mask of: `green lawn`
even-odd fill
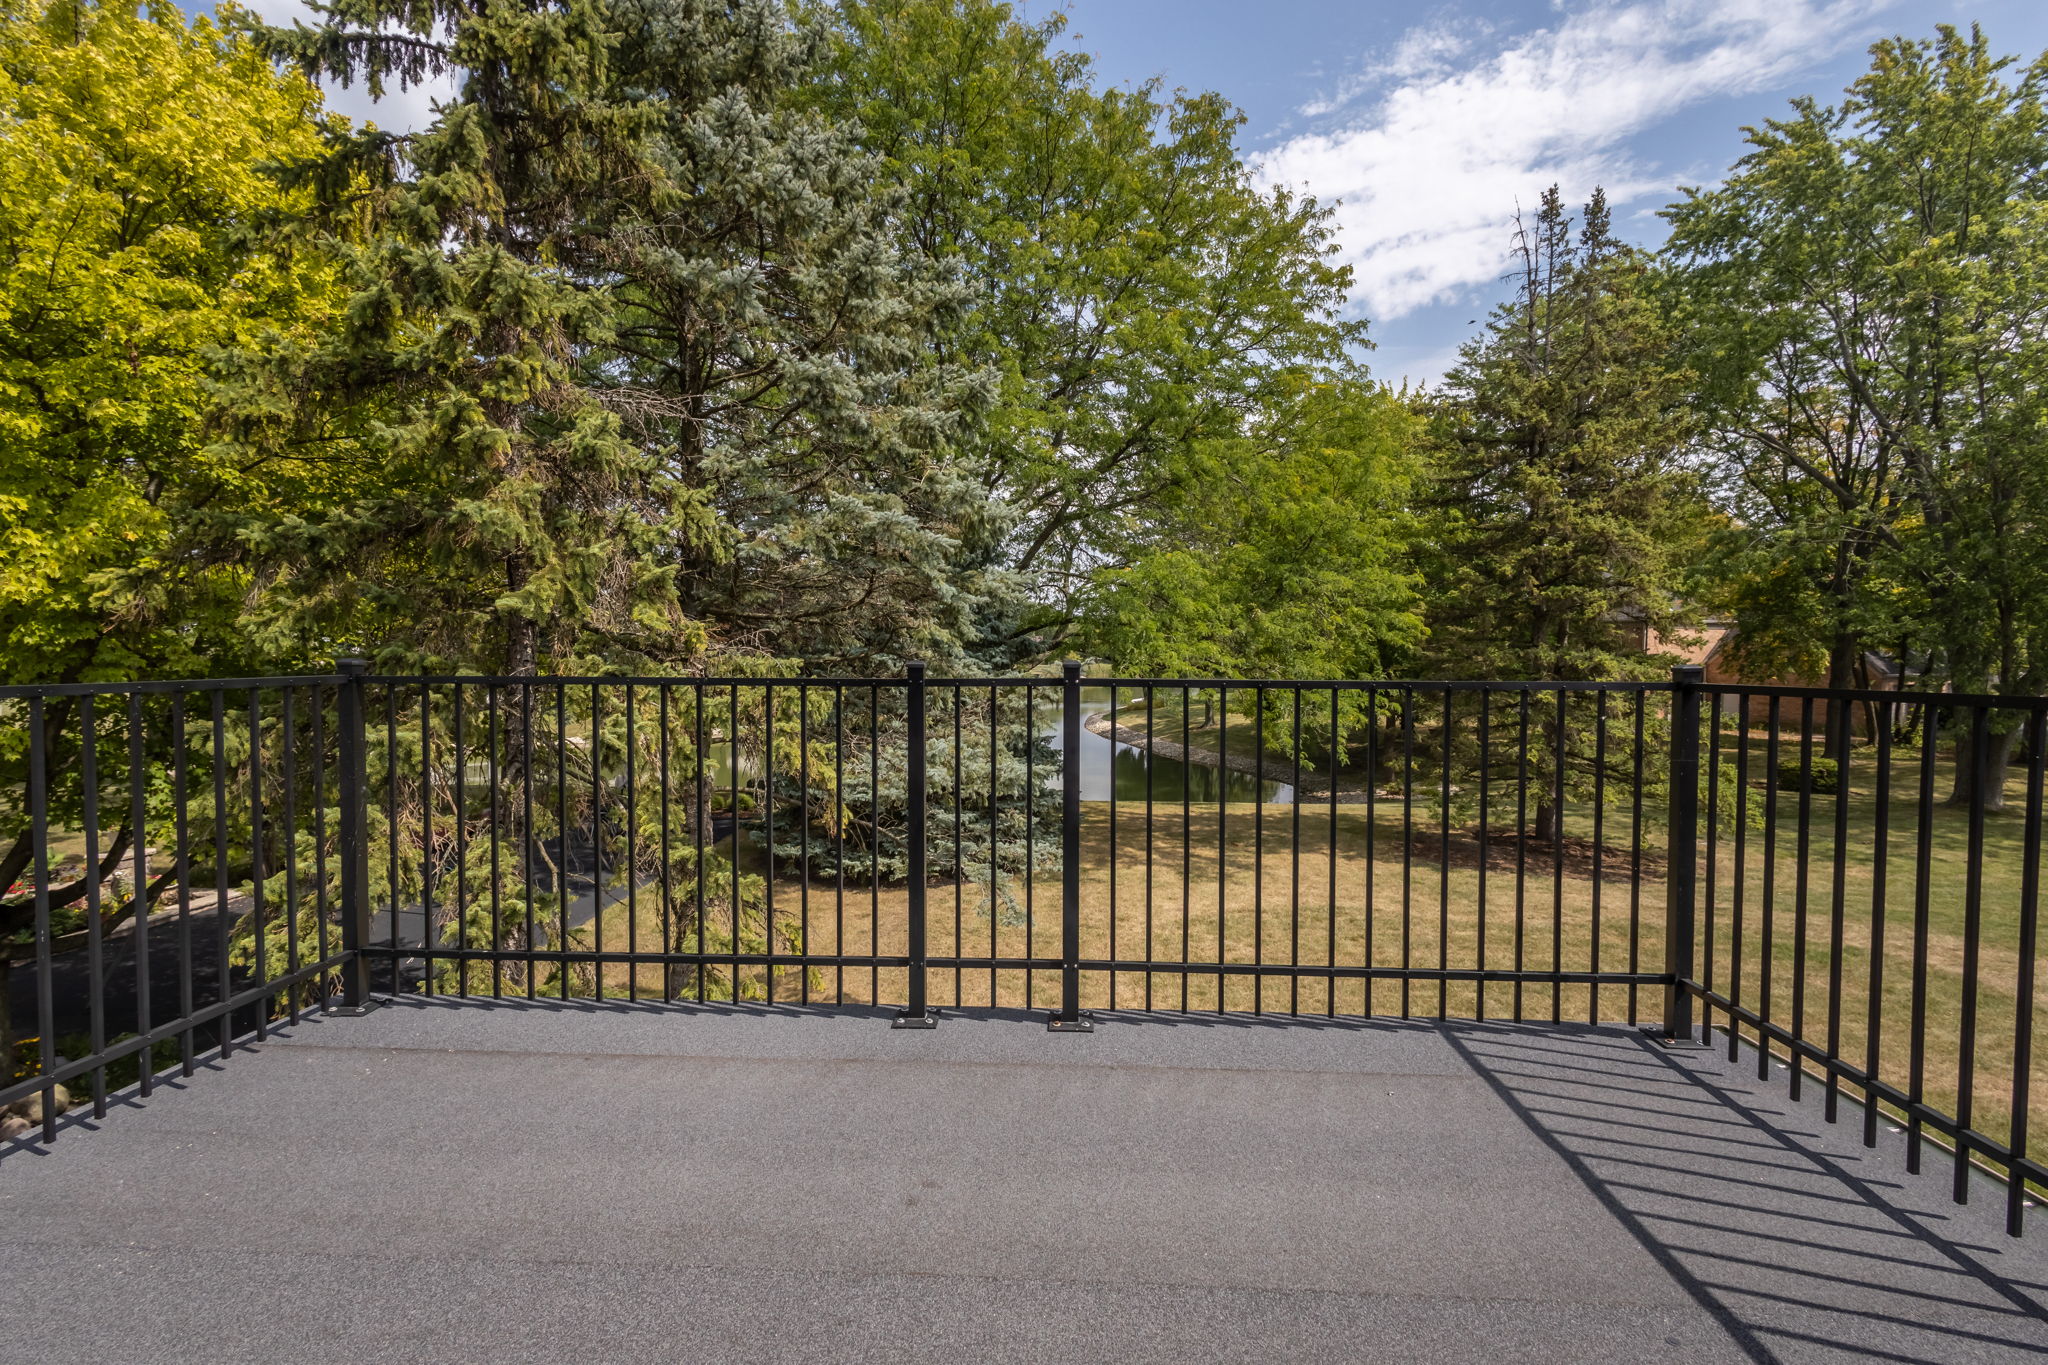
[[[1228,805],[1220,838],[1215,804],[1178,805],[1158,804],[1148,836],[1143,803],[1089,803],[1084,810],[1083,957],[1191,961],[1510,967],[1660,970],[1665,889],[1662,824],[1645,819],[1641,881],[1630,878],[1632,827],[1626,794],[1617,792],[1600,818],[1602,875],[1593,875],[1594,808],[1575,804],[1565,814],[1568,855],[1560,872],[1543,846],[1525,849],[1518,909],[1517,845],[1496,828],[1482,888],[1478,844],[1471,829],[1452,829],[1446,861],[1436,811],[1418,801],[1406,845],[1401,801],[1382,798],[1370,821],[1362,804]],[[1742,902],[1741,1001],[1759,1001],[1768,921],[1772,1019],[1806,1035],[1826,1042],[1837,882],[1841,897],[1839,1053],[1860,1062],[1875,1024],[1882,1077],[1904,1087],[1911,1078],[1918,766],[1905,751],[1893,763],[1889,839],[1879,860],[1872,752],[1858,749],[1843,796],[1844,837],[1836,844],[1836,796],[1811,797],[1803,934],[1799,908],[1798,794],[1780,792],[1771,860],[1762,827],[1745,829],[1739,879],[1732,830],[1717,827],[1700,892],[1701,967],[1716,988],[1728,988],[1738,884]],[[1335,1012],[1513,1016],[1518,992],[1511,984],[1432,983],[1366,982],[1233,978],[1169,971],[1085,977],[1083,1006]],[[2011,1113],[2022,857],[2021,770],[2014,768],[2010,810],[1985,818],[1970,1122],[1990,1135],[2005,1136]],[[1959,1100],[1968,868],[1968,813],[1937,804],[1928,825],[1924,1094],[1953,1113]],[[985,882],[928,889],[931,954],[1055,957],[1059,953],[1059,874],[1046,869],[1031,887],[1029,926],[1018,912],[991,916]],[[850,891],[843,906],[830,886],[778,884],[778,923],[821,953],[903,953],[908,943],[904,890]],[[1658,1007],[1654,989],[1529,986],[1519,991],[1523,1017],[1652,1021]],[[1044,1006],[1057,999],[1056,973],[932,971],[929,987],[934,1004]],[[843,989],[849,1001],[903,999],[903,971],[847,970]],[[1877,942],[1874,892],[1880,860],[1886,871],[1881,1007],[1870,1009],[1869,972]],[[2047,1047],[2036,1044],[2029,1110],[2048,1121]],[[832,969],[812,975],[813,998],[831,998],[841,981]],[[795,999],[803,981],[795,970],[777,973],[776,997]],[[1762,819],[1761,740],[1752,803]],[[765,985],[758,968],[744,974],[756,995]],[[658,942],[660,930],[642,925],[641,943]],[[658,990],[659,974],[648,968],[642,989]],[[606,934],[624,947],[623,923]],[[1944,761],[1936,795],[1947,795]]]

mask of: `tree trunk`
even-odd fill
[[[1833,691],[1855,688],[1862,651],[1858,638],[1847,631],[1837,631],[1830,648],[1826,686]],[[1830,700],[1825,705],[1825,752],[1831,754],[1839,753],[1853,714],[1851,707]]]
[[[1989,735],[1987,744],[1988,762],[1981,777],[1985,810],[2002,812],[2005,803],[2004,792],[2011,759],[2021,735],[2021,728],[2016,725],[2002,733],[1994,732]],[[1969,721],[1965,720],[1954,744],[1955,780],[1947,805],[1968,808],[1981,775],[1974,771],[1973,750]]]
[[[513,618],[508,622],[509,637],[506,644],[506,674],[510,676],[525,676],[537,672],[537,631],[534,621],[522,615]],[[525,556],[507,555],[505,562],[506,580],[509,591],[516,593],[524,589],[531,577],[531,570]]]
[[[4,853],[0,853],[0,891],[13,886],[32,860],[34,849],[32,831],[25,829]]]
[[[1551,844],[1561,835],[1564,747],[1559,716],[1554,711],[1543,715],[1535,728],[1532,743],[1540,747],[1531,750],[1532,768],[1539,770],[1530,773],[1530,784],[1536,795],[1536,810],[1532,837],[1539,843]]]
[[[1866,701],[1861,704],[1865,736],[1868,741],[1874,742],[1877,734],[1878,718],[1878,704],[1873,701]],[[1867,653],[1859,652],[1855,672],[1855,686],[1864,690],[1873,690],[1874,681],[1870,674]]]
[[[679,798],[682,809],[682,834],[708,853],[716,834],[711,824],[710,780],[707,756],[701,752],[696,755],[694,776],[682,787]],[[664,908],[664,914],[671,917],[668,929],[670,951],[690,951],[695,939],[688,931],[691,923],[703,916],[705,907],[696,899],[694,870],[674,903],[677,909]],[[693,994],[702,965],[671,963],[666,968],[667,990],[675,998]],[[691,907],[687,921],[678,910],[684,903]],[[663,849],[664,862],[669,854]]]

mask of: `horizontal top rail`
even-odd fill
[[[1377,679],[1373,680],[1087,676],[1080,679],[1084,687],[1152,688],[1287,689],[1390,691],[1552,691],[1669,692],[1673,685],[1667,681],[1514,681]],[[884,687],[905,685],[909,680],[901,674],[853,677],[633,675],[599,676],[587,675],[369,674],[362,681],[379,685],[558,686],[735,687]],[[980,677],[927,676],[922,680],[927,687],[1059,687],[1064,680],[1055,674]]]
[[[1729,682],[1703,682],[1697,685],[1700,690],[1722,695],[1799,700],[1871,702],[1901,704],[1982,707],[2035,710],[2048,706],[2048,697],[1903,690],[1857,689],[1752,684]]]
[[[348,676],[338,673],[243,678],[150,680],[93,683],[0,685],[0,700],[51,698],[55,697],[154,694],[196,691],[227,691],[320,685],[337,686],[349,681]]]
[[[1674,691],[1671,680],[1553,681],[1503,680],[1198,678],[1091,676],[1082,678],[1082,686],[1133,689],[1295,690],[1438,693],[1489,692],[1660,694]],[[782,676],[394,674],[365,674],[359,681],[384,686],[473,686],[499,688],[577,686],[626,686],[656,688],[892,688],[909,684],[903,674],[868,676]],[[1703,681],[1692,685],[1715,695],[1772,699],[2004,708],[2029,711],[2048,709],[2048,697],[1904,690],[1858,689]],[[353,680],[347,673],[325,673],[255,677],[0,685],[0,701],[83,696],[116,696],[343,685]],[[1064,679],[1047,675],[925,677],[924,686],[949,688],[1060,687]]]

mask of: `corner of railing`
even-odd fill
[[[1667,840],[1666,961],[1662,1022],[1655,1035],[1668,1044],[1694,1043],[1693,994],[1696,983],[1696,904],[1698,875],[1700,730],[1704,669],[1698,665],[1683,665],[1673,668],[1669,751]]]
[[[908,981],[907,1006],[892,1019],[892,1028],[927,1029],[936,1027],[936,1014],[928,1007],[927,864],[927,665],[921,660],[906,663],[906,833],[908,912]]]

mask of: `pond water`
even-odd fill
[[[1148,762],[1144,748],[1118,742],[1085,727],[1089,719],[1108,710],[1107,689],[1084,689],[1082,704],[1083,727],[1079,739],[1082,801],[1143,802],[1148,795]],[[1154,803],[1181,802],[1212,803],[1220,799],[1227,803],[1290,803],[1295,799],[1292,785],[1270,780],[1260,783],[1254,776],[1209,765],[1156,756],[1151,761],[1149,791]],[[1040,731],[1057,750],[1063,740],[1063,725],[1056,713]]]
[[[1082,709],[1083,727],[1080,737],[1081,800],[1108,801],[1143,802],[1147,796],[1147,757],[1143,748],[1115,741],[1086,728],[1087,720],[1108,710],[1108,689],[1083,689]],[[1220,798],[1228,803],[1292,803],[1295,798],[1292,785],[1269,779],[1262,784],[1250,774],[1158,756],[1152,763],[1150,794],[1155,803],[1214,803]],[[707,765],[715,787],[722,792],[729,781],[730,748],[724,741],[707,745]],[[1038,715],[1041,735],[1057,750],[1062,742],[1062,726],[1057,707],[1041,700]],[[740,783],[750,786],[761,778],[758,754],[743,746],[739,763]],[[1048,787],[1058,789],[1057,774],[1046,777]]]

